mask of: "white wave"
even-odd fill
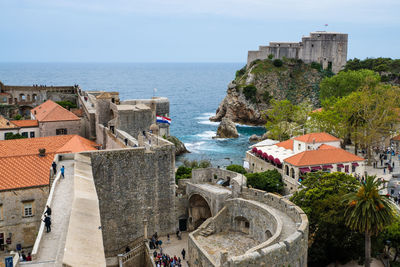
[[[210,117],[215,115],[215,112],[206,112],[208,113],[204,113],[200,114],[203,116],[207,116]]]
[[[211,147],[209,143],[208,143],[204,141],[200,141],[196,142],[190,143],[185,143],[186,148],[191,152],[194,153],[201,151],[216,151],[216,148],[211,145]]]
[[[218,126],[219,124],[219,122],[215,122],[207,120],[203,120],[198,122],[199,124],[208,125]]]
[[[206,140],[211,139],[216,135],[216,132],[214,131],[205,131],[203,132],[198,134],[195,136],[199,137],[204,140],[205,138]]]

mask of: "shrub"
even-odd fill
[[[56,101],[57,105],[58,104],[66,109],[70,110],[72,108],[77,108],[77,105],[69,101]]]
[[[183,166],[180,166],[177,170],[175,176],[176,184],[178,184],[178,180],[181,179],[190,179],[192,176],[192,168],[187,167]]]
[[[18,114],[14,116],[14,120],[21,120],[22,118],[23,117],[19,114]]]
[[[283,189],[283,183],[281,174],[275,169],[273,170],[269,170],[265,172],[255,173],[248,173],[244,175],[247,177],[247,182],[248,186],[269,192],[273,192],[282,193]]]
[[[252,101],[252,102],[256,102],[256,95],[257,89],[254,85],[250,84],[252,85],[248,85],[243,88],[243,93],[246,99]]]
[[[198,168],[206,168],[211,167],[211,162],[208,160],[201,160],[198,165]]]
[[[227,170],[243,174],[246,174],[247,172],[244,167],[243,167],[239,165],[233,164],[228,166],[227,166],[226,170],[227,168]]]
[[[188,179],[192,178],[192,170],[195,169],[202,168],[206,168],[211,167],[211,162],[208,160],[202,160],[199,162],[198,162],[195,160],[192,161],[188,160],[184,160],[183,165],[178,168],[176,172],[175,177],[176,184],[178,184],[178,180],[181,179]]]
[[[236,77],[235,75],[236,79],[237,79],[244,75],[246,71],[246,64],[244,67],[237,71],[236,72]]]
[[[322,65],[321,64],[316,62],[312,62],[311,64],[311,68],[315,69],[319,71],[323,70],[322,69]]]
[[[11,133],[6,133],[5,138],[5,140],[18,139],[23,139],[28,137],[25,137],[18,133],[15,134]]]
[[[262,96],[265,103],[269,104],[269,103],[272,98],[272,97],[268,91],[266,90],[263,94],[263,96]]]
[[[274,61],[273,59],[273,65],[276,67],[281,67],[283,65],[283,61],[279,59],[275,59]]]
[[[268,59],[272,60],[274,57],[274,55],[273,54],[269,54],[268,57]]]

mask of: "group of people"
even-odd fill
[[[56,175],[57,171],[57,163],[53,161],[52,166],[54,175]],[[65,178],[65,169],[64,164],[60,169],[61,174],[62,178]]]
[[[44,222],[46,227],[46,231],[47,233],[51,232],[51,213],[52,213],[51,209],[47,204],[46,208],[46,212],[45,210],[44,217],[43,222]]]
[[[32,261],[31,253],[29,252],[27,256],[26,256],[24,251],[23,250],[20,256],[20,261]]]
[[[182,266],[182,262],[181,258],[174,255],[173,257],[163,252],[162,242],[159,238],[157,232],[155,232],[152,236],[149,243],[150,249],[155,249],[153,253],[154,261],[157,267],[178,267]],[[182,259],[185,260],[186,252],[184,248],[181,250]],[[179,240],[181,239],[181,232],[177,229],[176,235]],[[168,233],[167,238],[167,244],[170,243],[170,237]],[[159,252],[157,252],[157,249],[159,249]]]

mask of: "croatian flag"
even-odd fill
[[[156,121],[159,123],[165,123],[169,124],[171,123],[171,119],[167,117],[159,116],[158,115]]]

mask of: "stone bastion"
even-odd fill
[[[226,267],[239,266],[287,266],[298,267],[307,266],[308,232],[308,218],[302,210],[284,197],[263,191],[246,187],[245,176],[222,170],[209,168],[202,170],[198,170],[191,180],[188,189],[195,184],[206,184],[210,187],[215,185],[213,179],[217,176],[224,178],[231,177],[231,186],[225,188],[232,193],[228,195],[222,190],[224,203],[216,214],[212,212],[212,216],[207,219],[193,232],[189,234],[188,247],[189,262],[190,266],[222,266]]]

